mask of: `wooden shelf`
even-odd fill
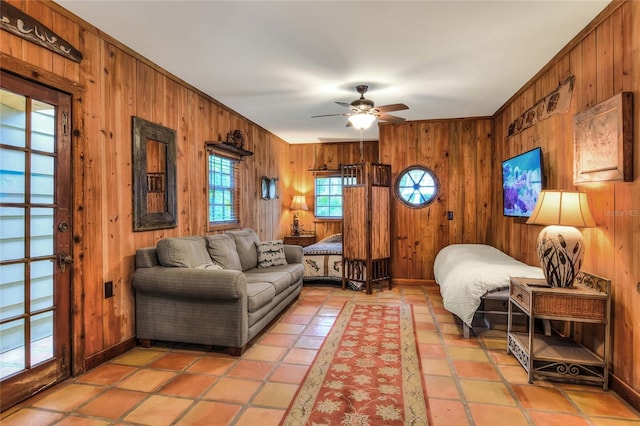
[[[234,146],[226,143],[222,141],[206,141],[205,143],[210,146],[212,146],[216,149],[218,149],[240,156],[240,157],[251,156],[254,154],[253,152],[240,148]]]

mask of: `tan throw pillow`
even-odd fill
[[[184,237],[168,238],[158,241],[157,248],[158,257],[161,265],[173,267],[194,268],[203,264],[212,263],[211,259],[207,251],[204,238],[197,236],[188,236]]]
[[[242,267],[233,237],[225,234],[206,235],[207,249],[212,260],[224,269],[242,271]]]
[[[263,268],[280,265],[286,265],[287,263],[284,250],[284,246],[282,240],[276,240],[274,241],[260,242],[256,243],[257,251],[257,257],[258,261],[257,266],[259,268]]]
[[[226,234],[231,235],[234,239],[236,244],[237,252],[239,256],[242,267],[242,272],[256,267],[258,262],[256,250],[256,244],[260,242],[260,241],[256,233],[251,229],[247,228],[239,231],[227,231]]]

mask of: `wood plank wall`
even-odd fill
[[[290,196],[283,204],[285,209],[289,207],[292,195],[305,195],[306,200],[309,211],[301,214],[299,218],[305,232],[314,232],[318,240],[328,236],[342,231],[342,220],[328,220],[316,219],[313,214],[314,208],[314,174],[308,170],[321,168],[334,169],[339,169],[341,164],[352,164],[361,162],[360,155],[360,142],[339,142],[337,143],[319,143],[290,145],[289,152],[289,173],[284,184],[289,190]],[[363,161],[378,162],[378,141],[364,141],[363,146]],[[291,212],[283,210],[283,219],[287,224],[291,224],[293,220]]]
[[[3,31],[1,37],[2,68],[72,93],[74,138],[72,144],[74,184],[72,189],[74,198],[73,232],[75,237],[73,275],[74,374],[80,372],[113,355],[113,349],[134,339],[134,307],[131,283],[136,248],[155,245],[160,238],[206,233],[208,225],[207,210],[205,141],[225,139],[228,131],[239,129],[244,133],[249,149],[256,153],[242,161],[241,226],[255,228],[262,239],[280,238],[289,230],[284,211],[291,199],[284,177],[288,174],[289,145],[280,139],[159,68],[88,24],[76,18],[54,3],[10,0],[14,4],[70,42],[83,53],[84,59],[78,64]],[[178,223],[177,228],[133,233],[132,218],[132,116],[137,116],[176,130],[177,134],[177,185]],[[280,199],[260,200],[259,177],[280,177]],[[103,299],[103,284],[106,280],[114,283],[114,298]]]
[[[438,178],[440,187],[436,201],[423,209],[412,209],[399,202],[395,195],[391,198],[392,212],[392,272],[395,283],[414,281],[418,283],[433,279],[433,262],[438,251],[449,244],[462,243],[485,243],[490,225],[492,151],[491,144],[492,122],[490,118],[414,121],[401,124],[385,124],[380,126],[380,162],[392,165],[392,183],[396,182],[399,173],[409,166],[418,165],[430,168]],[[447,220],[447,211],[453,212],[453,220]]]
[[[613,359],[614,389],[623,394],[638,407],[640,403],[640,285],[640,106],[640,1],[613,2],[603,13],[596,26],[596,21],[560,53],[531,81],[497,112],[495,119],[493,164],[535,147],[541,147],[544,155],[544,171],[547,189],[579,190],[587,193],[591,210],[598,226],[583,230],[587,245],[583,270],[612,279],[613,315]],[[573,115],[622,91],[633,92],[635,106],[634,119],[634,182],[602,182],[574,187],[573,182]],[[524,221],[502,216],[500,168],[494,166],[491,191],[494,195],[492,204],[489,243],[527,263],[536,265],[535,245],[541,226],[526,226]],[[576,79],[570,111],[544,120],[514,137],[506,138],[507,125],[538,100],[556,88],[560,82],[573,75]],[[584,342],[598,349],[602,341],[602,332],[592,328],[584,328]]]

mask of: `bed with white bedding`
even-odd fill
[[[468,334],[467,327],[471,328],[474,315],[481,304],[481,300],[486,294],[508,288],[510,283],[510,277],[545,278],[541,268],[530,266],[511,257],[492,246],[479,244],[453,244],[442,249],[435,258],[434,269],[435,280],[439,285],[445,309],[459,317],[465,326],[465,338]]]
[[[342,234],[338,233],[327,237],[315,243],[303,248],[303,257],[304,273],[303,280],[308,281],[326,281],[341,282],[342,278]]]

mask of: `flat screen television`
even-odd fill
[[[502,162],[503,211],[504,216],[519,217],[530,217],[538,199],[539,194],[543,187],[543,166],[542,152],[541,148],[536,148],[506,160]]]

